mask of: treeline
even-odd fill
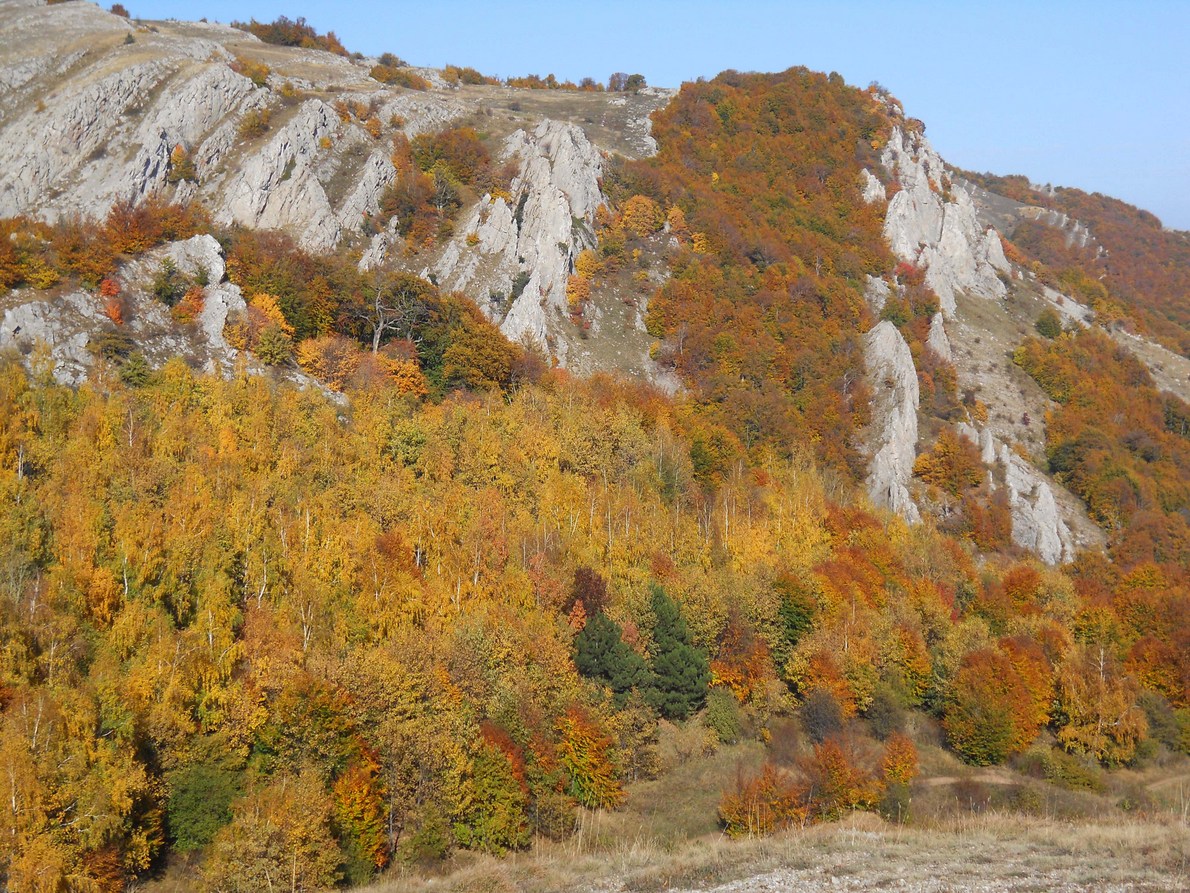
[[[231,22],[231,27],[248,32],[267,43],[284,46],[327,51],[343,56],[349,56],[348,52],[333,31],[320,35],[302,16],[293,21],[283,15],[270,23],[261,23],[252,18],[248,23],[236,21]]]

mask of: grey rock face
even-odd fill
[[[1015,544],[1033,552],[1045,563],[1054,565],[1073,558],[1076,547],[1075,539],[1063,516],[1052,487],[1041,473],[1006,444],[999,441],[988,428],[980,430],[964,422],[957,425],[958,433],[980,447],[982,460],[989,470],[989,481],[994,489],[997,485],[994,470],[1002,471],[1011,512],[1012,539]]]
[[[254,228],[289,229],[298,234],[302,245],[314,251],[330,251],[338,242],[342,230],[325,191],[314,174],[321,138],[330,138],[339,124],[336,112],[320,100],[311,100],[302,104],[296,115],[273,136],[261,150],[243,161],[235,175],[230,178],[224,190],[225,200],[216,219],[229,223],[238,223]]]
[[[949,318],[955,313],[955,294],[959,291],[991,299],[1003,298],[1007,288],[996,274],[1011,269],[1003,254],[998,234],[991,228],[984,230],[980,225],[970,196],[963,189],[954,189],[944,195],[945,166],[928,142],[917,133],[904,133],[896,126],[882,156],[882,163],[898,178],[902,188],[890,199],[883,231],[895,255],[926,270],[926,281],[939,297],[943,314]]]
[[[1004,444],[1000,448],[1000,461],[1004,469],[1012,517],[1012,535],[1014,543],[1035,552],[1046,564],[1056,564],[1073,556],[1070,530],[1060,515],[1052,489],[1039,472]]]
[[[865,359],[873,391],[874,446],[875,450],[869,468],[867,483],[869,495],[875,505],[891,509],[912,523],[920,522],[920,513],[908,490],[916,454],[918,427],[919,384],[911,353],[901,334],[890,321],[882,321],[864,336]]]
[[[885,280],[867,274],[864,295],[866,301],[874,314],[881,313],[890,295],[890,286]]]
[[[940,311],[932,317],[926,345],[940,358],[949,363],[953,362],[953,356],[950,342],[945,329],[944,318]]]
[[[387,151],[368,136],[359,120],[341,121],[337,112],[321,100],[309,99],[292,112],[278,93],[257,86],[228,67],[243,46],[260,43],[251,35],[222,26],[199,23],[144,29],[86,3],[47,6],[11,0],[0,0],[0,216],[32,214],[51,221],[65,214],[101,215],[114,202],[140,202],[151,194],[208,204],[218,222],[289,230],[304,248],[317,252],[336,249],[347,233],[358,232],[365,215],[376,212],[381,193],[395,175]],[[287,66],[301,69],[308,78],[270,77],[272,87],[286,80],[302,90],[370,86],[352,96],[374,106],[386,121],[401,119],[408,134],[438,128],[464,112],[456,103],[428,93],[414,97],[378,87],[360,64],[328,53],[295,49],[287,51]],[[170,154],[180,144],[196,167],[197,183],[169,184]],[[239,132],[246,113],[268,110],[274,126],[264,137],[246,138]]]
[[[504,155],[520,160],[520,172],[511,185],[512,207],[501,198],[482,200],[438,261],[434,272],[445,287],[483,294],[511,295],[517,276],[528,277],[509,306],[491,302],[485,308],[509,338],[561,345],[563,341],[553,338],[556,321],[567,314],[565,287],[577,253],[594,245],[594,214],[604,200],[598,181],[602,171],[602,157],[578,126],[545,119],[530,133],[520,130],[509,136]]]
[[[866,168],[861,172],[862,184],[862,196],[865,203],[870,204],[880,201],[885,201],[887,197],[885,186]]]
[[[230,374],[239,354],[224,338],[223,331],[229,314],[243,311],[246,305],[239,289],[224,280],[225,268],[221,247],[213,237],[205,235],[161,247],[124,266],[117,276],[126,285],[122,294],[128,310],[124,329],[153,365],[159,366],[171,357],[181,356],[210,373]],[[56,381],[76,387],[85,380],[98,359],[89,347],[94,338],[115,328],[104,313],[101,297],[81,290],[61,294],[26,290],[14,293],[16,304],[6,311],[0,324],[0,349],[12,348],[25,357],[33,357],[38,343],[46,345]],[[171,320],[168,310],[150,295],[152,278],[168,258],[182,275],[190,277],[204,276],[207,281],[202,312],[193,324],[180,327]]]
[[[94,360],[87,349],[91,335],[99,321],[101,311],[96,300],[87,294],[72,294],[55,301],[34,299],[6,310],[0,320],[0,350],[10,348],[31,359],[38,343],[48,348],[53,376],[61,384],[77,386],[83,383]]]

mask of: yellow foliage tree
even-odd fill
[[[621,211],[622,218],[625,226],[637,236],[643,238],[660,230],[664,223],[665,217],[657,203],[652,199],[642,195],[634,195],[625,201]]]

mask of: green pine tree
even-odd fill
[[[652,677],[648,695],[649,703],[666,718],[683,720],[700,708],[705,701],[710,678],[708,659],[704,651],[693,646],[679,606],[669,598],[660,586],[653,586],[651,604],[656,620],[653,633],[654,649],[650,666]]]
[[[617,705],[623,705],[633,689],[643,685],[648,675],[644,662],[622,639],[620,626],[600,611],[590,617],[582,630],[575,638],[575,664],[580,674],[605,684],[613,691]]]

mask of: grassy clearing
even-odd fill
[[[397,877],[367,888],[368,893],[407,891],[524,891],[530,893],[558,890],[640,893],[679,890],[739,891],[789,889],[953,891],[957,890],[1166,891],[1186,889],[1190,834],[1185,824],[1169,818],[1076,824],[989,811],[922,827],[892,826],[869,814],[858,814],[842,823],[789,832],[764,840],[729,841],[719,836],[705,836],[668,849],[625,840],[612,849],[580,852],[573,843],[545,847],[502,861],[483,856],[460,860],[439,875]]]
[[[1190,878],[1190,786],[1185,757],[1154,763],[1144,770],[1109,773],[1102,791],[1070,790],[1006,767],[968,767],[930,740],[929,729],[915,729],[925,775],[912,785],[911,822],[898,826],[869,813],[855,813],[842,822],[786,832],[766,839],[731,840],[719,831],[716,814],[719,796],[740,771],[755,770],[767,754],[757,741],[713,749],[693,723],[686,728],[666,727],[662,734],[661,755],[666,771],[657,779],[631,785],[626,804],[615,813],[583,812],[574,836],[563,842],[537,841],[530,851],[501,859],[462,852],[430,874],[404,871],[364,889],[366,893],[445,891],[632,893],[697,890],[737,893],[758,890],[866,890],[953,891],[962,890],[1067,891],[1117,890],[1141,893],[1187,889]],[[1143,809],[1125,809],[1129,796],[1138,803],[1144,791]]]

